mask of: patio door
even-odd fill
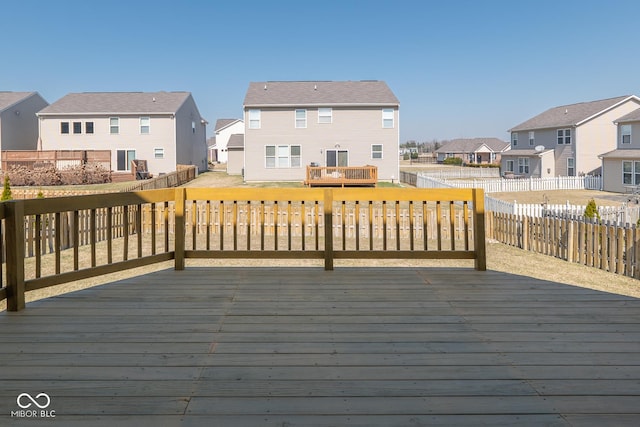
[[[336,150],[332,149],[330,150],[326,150],[326,167],[348,167],[348,150]]]

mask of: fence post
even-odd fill
[[[185,207],[185,198],[186,196],[184,188],[175,188],[175,208],[174,206],[175,213],[175,220],[174,218],[175,226],[174,248],[175,258],[175,270],[184,270],[185,264]]]
[[[485,223],[484,200],[484,191],[475,187],[472,191],[473,196],[474,218],[474,249],[476,253],[475,265],[475,269],[479,271],[486,271],[486,244]]]
[[[333,190],[329,189],[324,189],[324,199],[323,203],[324,207],[324,243],[325,265],[325,270],[333,270],[333,223],[332,219],[333,211]]]
[[[24,269],[25,250],[24,221],[24,203],[21,199],[9,202],[5,202],[8,216],[7,214],[5,227],[6,237],[6,269],[7,291],[7,311],[18,311],[25,308],[25,292]]]
[[[567,225],[568,223],[567,232],[567,261],[571,263],[575,262],[574,255],[574,249],[575,251],[574,244],[574,219],[567,217]]]

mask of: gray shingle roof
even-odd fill
[[[440,153],[469,153],[474,152],[479,149],[483,145],[485,145],[495,152],[501,152],[511,145],[509,143],[496,138],[464,138],[462,139],[454,139],[446,142],[435,152]]]
[[[600,155],[597,157],[603,158],[626,159],[640,159],[640,149],[617,149]]]
[[[535,149],[512,149],[502,153],[502,157],[507,157],[528,156],[532,156],[539,155],[555,151],[551,148],[540,151],[536,151]]]
[[[218,119],[216,122],[214,131],[215,130],[216,132],[236,122],[240,121],[240,119]]]
[[[5,110],[11,107],[21,101],[36,93],[37,92],[10,92],[0,91],[0,112]]]
[[[640,108],[638,108],[630,113],[616,120],[616,123],[623,123],[627,122],[640,121]]]
[[[355,105],[364,106],[399,106],[399,101],[384,81],[291,81],[287,82],[277,81],[275,82],[251,82],[247,91],[244,101],[244,107],[293,106],[351,106]]]
[[[162,92],[103,92],[71,93],[67,95],[40,111],[38,115],[59,114],[113,114],[117,113],[130,114],[175,113],[188,98],[191,94],[187,92]]]
[[[232,134],[229,139],[229,140],[227,144],[227,149],[237,149],[244,148],[244,134]]]
[[[595,101],[566,105],[552,108],[510,129],[510,132],[527,130],[544,129],[574,126],[579,124],[592,117],[604,112],[629,98],[634,98],[640,102],[640,99],[632,95],[618,97]]]

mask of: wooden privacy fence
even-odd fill
[[[0,217],[4,226],[0,242],[6,258],[3,286],[0,290],[0,299],[7,298],[9,311],[24,308],[24,292],[63,283],[173,259],[177,270],[184,269],[186,258],[267,258],[294,259],[303,258],[323,260],[326,269],[333,269],[334,259],[471,259],[478,270],[486,270],[483,190],[351,189],[214,189],[179,188],[136,192],[43,199],[16,200],[0,203]]]
[[[535,217],[493,212],[487,212],[487,237],[506,244],[530,251],[552,256],[572,262],[635,278],[640,278],[640,230],[634,225],[620,225],[609,221],[603,222],[587,219],[578,219],[568,216],[559,216]]]

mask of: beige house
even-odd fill
[[[228,146],[231,135],[238,134],[244,134],[244,122],[240,119],[217,119],[215,127],[215,136],[208,140],[209,160],[215,162],[224,163],[228,163]]]
[[[100,93],[70,93],[39,112],[39,132],[43,150],[112,150],[112,169],[116,172],[127,172],[131,170],[131,161],[135,159],[146,160],[149,172],[155,176],[176,170],[176,164],[196,165],[201,172],[207,169],[206,122],[201,116],[190,92],[125,92],[121,93],[104,92]]]
[[[383,81],[295,81],[291,82],[251,82],[244,100],[245,137],[244,142],[244,172],[246,181],[301,181],[305,179],[307,165],[330,166],[377,166],[379,180],[399,179],[399,101]]]
[[[36,92],[0,92],[0,150],[36,150],[38,147],[38,120],[35,114],[49,104]]]
[[[496,138],[462,138],[460,139],[455,139],[444,142],[440,148],[436,150],[437,161],[442,162],[447,158],[454,157],[461,158],[464,163],[481,164],[491,164],[500,162],[502,153],[511,149],[510,143]]]
[[[630,113],[623,116],[616,120],[617,132],[617,144],[616,149],[601,155],[603,183],[603,190],[614,192],[627,192],[636,191],[640,185],[640,107]]]
[[[632,95],[561,106],[552,108],[518,125],[511,129],[511,150],[503,154],[501,164],[503,173],[512,173],[520,176],[541,178],[557,176],[575,176],[585,174],[600,175],[602,163],[598,155],[616,148],[616,136],[617,130],[614,120],[640,107],[640,98]]]
[[[242,175],[244,172],[244,134],[234,134],[230,136],[227,146],[228,156],[227,169],[227,173],[231,175]]]

